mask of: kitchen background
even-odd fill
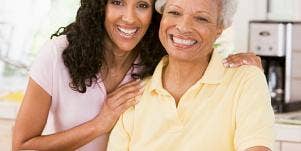
[[[11,141],[12,129],[17,112],[22,100],[23,95],[27,82],[27,71],[35,56],[45,41],[49,39],[51,34],[55,32],[59,27],[64,26],[73,21],[79,4],[79,0],[0,0],[0,151],[11,151]],[[229,52],[233,52],[238,50],[245,51],[249,50],[252,37],[250,38],[249,24],[251,20],[274,20],[271,22],[278,25],[276,32],[278,41],[272,41],[272,45],[277,45],[283,38],[278,35],[282,32],[279,28],[288,24],[297,25],[301,20],[301,0],[239,0],[239,5],[237,13],[234,20],[233,26],[225,31],[223,36],[218,42]],[[296,105],[292,105],[296,107],[296,111],[292,111],[285,113],[277,113],[280,111],[275,109],[277,121],[275,127],[277,134],[277,141],[275,147],[275,151],[301,151],[301,108]],[[274,83],[281,83],[285,85],[289,79],[287,79],[289,73],[299,72],[301,69],[301,63],[292,63],[294,66],[287,67],[292,57],[287,57],[289,53],[285,46],[282,56],[270,56],[262,55],[263,58],[269,60],[283,61],[287,63],[281,64],[281,71],[285,74],[273,74],[276,81],[269,79],[269,84]],[[301,28],[294,28],[293,33],[300,33],[299,40],[297,36],[292,36],[294,43],[301,43]],[[263,42],[260,46],[255,43],[254,51],[262,45],[267,45],[269,40]],[[274,32],[264,28],[258,29],[260,34],[262,29],[269,34]],[[298,84],[293,90],[301,92],[301,88]],[[301,52],[301,47],[297,47],[296,50],[292,50],[291,52]],[[287,39],[287,31],[283,31]],[[284,85],[280,89],[283,94]],[[301,100],[298,96],[294,101]],[[287,46],[288,40],[284,40]],[[266,76],[271,76],[267,72]],[[301,59],[295,57],[295,60]],[[285,89],[292,91],[286,87]],[[291,78],[296,80],[296,77]],[[282,101],[286,102],[290,100]]]

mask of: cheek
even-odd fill
[[[206,27],[198,27],[197,30],[199,34],[203,41],[207,43],[210,42],[215,41],[215,39],[217,36],[217,35],[216,31],[210,28]]]
[[[166,29],[167,25],[166,23],[167,23],[165,19],[163,17],[160,24],[159,33],[159,38],[161,42],[163,45],[164,47],[166,43],[167,31],[167,27]]]
[[[116,9],[112,7],[108,7],[106,10],[105,15],[105,24],[111,24],[115,21],[117,21],[120,15],[121,13],[122,15],[122,9]]]
[[[166,36],[167,33],[166,33],[168,29],[168,26],[170,26],[169,22],[170,24],[170,20],[166,17],[163,16],[160,23],[160,29],[159,27],[160,31],[160,35],[162,36]]]
[[[146,27],[148,27],[150,25],[152,17],[152,13],[153,13],[150,9],[149,11],[145,11],[141,12],[142,11],[137,11],[137,13],[138,17],[141,22],[142,25]]]

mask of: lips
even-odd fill
[[[191,38],[186,38],[178,36],[171,35],[169,36],[174,45],[176,45],[178,47],[186,48],[194,46],[196,44],[197,44],[198,41]]]
[[[130,28],[119,26],[117,26],[117,29],[120,35],[125,38],[130,39],[130,38],[134,38],[139,29],[140,28]]]

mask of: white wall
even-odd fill
[[[239,0],[239,3],[236,15],[235,16],[233,26],[231,27],[233,31],[234,37],[234,45],[237,50],[243,51],[247,51],[248,49],[248,28],[249,22],[250,20],[259,19],[265,19],[266,17],[266,0]]]

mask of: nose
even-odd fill
[[[186,33],[191,31],[192,25],[191,18],[188,16],[185,16],[181,17],[180,21],[178,21],[176,25],[176,29],[181,33]]]
[[[135,10],[133,8],[129,7],[127,7],[127,8],[123,14],[122,16],[122,20],[126,23],[129,24],[133,24],[135,21],[136,17]]]

